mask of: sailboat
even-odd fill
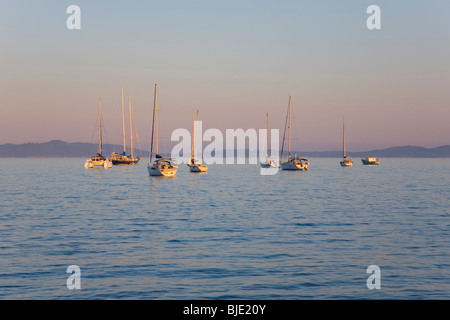
[[[266,127],[265,125],[266,133],[266,138],[265,145],[267,150],[266,151],[266,159],[260,162],[261,167],[264,168],[277,167],[277,165],[274,160],[273,160],[269,157],[268,146],[268,112],[266,115]],[[261,153],[265,152],[264,151],[264,146],[263,144],[263,149]]]
[[[165,158],[158,154],[158,131],[157,108],[157,84],[155,84],[154,99],[153,115],[152,126],[151,143],[150,152],[150,161],[147,168],[150,176],[165,176],[167,177],[176,175],[178,167],[172,158]],[[153,134],[156,133],[156,149],[155,158],[153,161]],[[154,129],[156,124],[156,130]]]
[[[120,155],[114,152],[111,156],[111,160],[114,165],[133,165],[138,163],[141,157],[134,157],[133,139],[132,120],[132,112],[131,97],[129,97],[129,105],[130,127],[130,156],[126,156],[126,147],[125,124],[124,108],[123,93],[123,86],[121,88],[122,104],[122,108],[123,140],[123,151]]]
[[[306,158],[298,157],[296,153],[294,156],[291,156],[291,111],[292,107],[291,104],[291,96],[289,96],[288,114],[289,124],[289,128],[288,126],[289,132],[288,154],[288,158],[287,161],[281,162],[281,169],[284,170],[289,170],[304,171],[308,170],[309,163]],[[284,137],[283,139],[283,147],[284,145]],[[283,152],[284,151],[282,151],[281,156]]]
[[[351,158],[346,155],[346,151],[345,134],[345,121],[343,118],[343,160],[339,162],[342,167],[351,167],[353,166],[353,162]]]
[[[195,138],[194,140],[195,132],[195,127],[194,110],[193,112],[193,123],[192,136],[191,153],[191,157],[187,165],[188,165],[190,172],[207,172],[208,168],[208,166],[201,163],[203,162],[196,159],[195,158]],[[198,120],[198,109],[197,111],[197,122]]]
[[[101,98],[99,98],[99,145],[97,154],[89,159],[88,158],[85,162],[85,168],[93,168],[96,166],[101,166],[105,168],[111,168],[113,163],[102,155],[102,123],[101,102]]]

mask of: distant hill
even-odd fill
[[[25,157],[89,157],[95,155],[98,148],[98,144],[82,143],[69,143],[58,140],[54,140],[44,143],[29,143],[17,145],[18,144],[8,144],[0,145],[0,157],[22,158]],[[122,146],[108,144],[104,144],[102,147],[104,155],[109,155],[114,151],[118,153],[123,150]],[[144,152],[135,151],[137,155],[148,156],[148,152]]]
[[[98,147],[97,144],[85,143],[69,143],[58,140],[53,140],[45,143],[8,144],[0,145],[0,157],[18,158],[29,157],[87,157],[95,155]],[[382,157],[415,158],[450,158],[450,145],[446,145],[434,148],[427,148],[415,146],[404,146],[360,152],[347,152],[350,157],[365,157],[372,156],[382,158]],[[300,152],[301,156],[310,157],[327,157],[340,158],[342,155],[342,151],[327,151],[323,152]],[[103,147],[103,154],[108,156],[113,152],[122,152],[122,147],[117,145],[105,144]],[[134,151],[143,157],[149,157],[149,151],[138,151]]]
[[[415,146],[404,146],[387,148],[361,152],[347,152],[347,155],[354,157],[359,157],[363,158],[372,156],[382,158],[380,157],[405,158],[450,158],[450,145],[443,146],[432,148],[427,148]],[[338,158],[342,157],[342,151],[328,151],[324,152],[303,152],[301,155],[311,157],[333,157]]]

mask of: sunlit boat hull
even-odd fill
[[[96,167],[111,168],[112,166],[112,162],[109,160],[105,158],[101,157],[94,157],[85,161],[85,168],[89,169],[92,168]]]
[[[171,177],[176,175],[178,167],[170,162],[171,161],[164,161],[160,162],[156,162],[153,164],[148,166],[147,168],[150,176],[160,176]]]
[[[362,163],[365,165],[378,165],[380,164],[380,160],[379,160],[375,158],[367,158],[365,159],[361,159]]]
[[[350,159],[345,159],[340,162],[341,167],[352,167],[353,165],[353,161]]]
[[[277,166],[275,162],[270,160],[269,161],[263,162],[260,163],[261,168],[276,168]]]
[[[112,157],[111,161],[113,165],[134,165],[138,163],[141,158],[134,158],[123,156],[122,156],[114,158]]]
[[[189,165],[188,165],[190,172],[207,172],[208,168],[209,167],[201,164],[193,164]]]
[[[300,171],[304,171],[308,170],[308,165],[310,164],[306,162],[289,160],[281,163],[281,169],[283,170]]]

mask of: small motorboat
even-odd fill
[[[361,159],[362,163],[365,165],[378,165],[380,164],[380,160],[377,158],[373,157],[369,157],[367,158]]]

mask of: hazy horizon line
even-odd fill
[[[355,150],[351,151],[347,149],[347,153],[351,153],[375,151],[396,148],[412,147],[417,148],[430,149],[434,149],[443,147],[450,146],[450,142],[449,144],[437,145],[433,147],[427,147],[419,145],[413,145],[409,144],[403,145],[396,145],[384,147],[377,147],[370,149],[370,148],[363,150]],[[45,142],[35,142],[13,143],[6,143],[0,144],[0,146],[7,145],[13,145],[17,146],[31,144],[45,144],[53,142],[60,142],[68,144],[82,144],[97,145],[97,143],[91,142],[84,142],[80,141],[74,142],[70,142],[58,139],[53,139]],[[323,151],[315,150],[301,151],[303,153],[314,153],[337,152],[342,152],[342,149],[337,149],[333,150],[329,149],[330,150],[321,150]],[[113,146],[123,146],[119,143],[103,143],[103,147],[108,145]],[[148,152],[146,149],[135,147],[132,149]],[[224,151],[229,150],[224,148],[223,149],[219,149]],[[247,147],[245,151],[250,151]],[[285,149],[283,152],[284,153],[288,152]],[[243,150],[235,148],[234,150]],[[300,152],[300,151],[290,151],[293,152]],[[174,141],[173,143],[175,144],[178,142]],[[127,150],[130,148],[127,146]]]

